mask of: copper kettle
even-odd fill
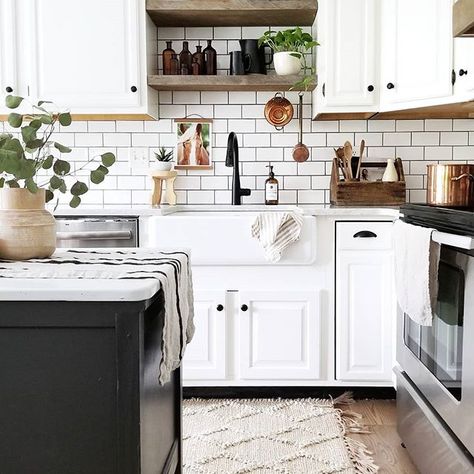
[[[449,207],[470,208],[474,208],[474,165],[456,164],[437,164],[433,165],[428,165],[427,204]]]

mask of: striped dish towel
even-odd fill
[[[192,339],[194,332],[193,286],[189,254],[185,251],[166,251],[153,249],[59,249],[49,258],[16,262],[0,260],[0,278],[76,279],[80,286],[80,279],[147,279],[156,281],[156,291],[163,290],[164,296],[164,319],[162,347],[162,359],[160,365],[159,383],[163,384],[169,381],[172,370],[179,367],[187,345]]]
[[[259,214],[253,224],[251,229],[253,237],[259,240],[265,251],[265,258],[274,264],[280,260],[282,252],[292,243],[299,239],[303,223],[303,217],[301,213],[295,212],[265,212]]]

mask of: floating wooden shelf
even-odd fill
[[[154,22],[158,26],[288,26],[292,25],[309,26],[313,24],[317,11],[317,0],[146,0],[147,11]]]
[[[188,75],[182,76],[166,75],[152,75],[148,76],[148,85],[156,90],[167,91],[288,91],[297,82],[301,80],[301,76],[296,75],[286,76],[279,76],[272,74],[267,75],[223,76],[225,75],[209,76],[194,76]],[[308,89],[313,90],[315,85]]]

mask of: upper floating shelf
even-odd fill
[[[214,76],[170,75],[148,75],[148,85],[156,90],[167,91],[289,91],[292,85],[301,80],[301,76],[296,75],[286,76],[279,76],[272,74],[266,75],[254,75],[232,76],[218,75]],[[308,90],[314,90],[314,85]]]
[[[317,0],[147,0],[146,4],[149,15],[157,26],[185,26],[293,26],[311,26],[315,19],[317,11]]]

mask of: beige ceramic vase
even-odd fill
[[[52,214],[45,210],[45,189],[40,189],[34,194],[23,188],[2,188],[0,192],[0,259],[23,260],[35,258],[46,258],[52,255],[56,247],[56,223]]]

